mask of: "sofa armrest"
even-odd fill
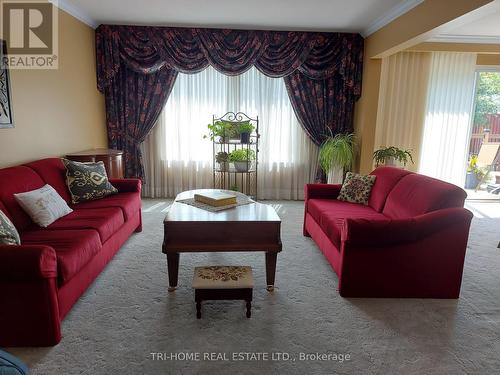
[[[140,179],[136,179],[131,178],[127,179],[111,179],[109,180],[112,185],[116,188],[117,188],[120,193],[127,192],[141,192],[142,183]]]
[[[55,250],[48,246],[30,245],[10,246],[0,245],[0,346],[48,346],[57,344],[61,338],[57,277],[57,263]]]
[[[304,189],[305,195],[305,200],[312,199],[336,199],[338,196],[342,185],[338,184],[306,184]]]
[[[471,212],[463,208],[449,208],[431,212],[411,218],[390,220],[385,221],[381,220],[372,221],[365,219],[357,219],[347,218],[344,223],[341,235],[341,241],[346,244],[361,247],[376,247],[406,242],[416,241],[440,231],[444,228],[451,225],[462,222],[469,224],[473,216]]]
[[[54,249],[48,246],[40,245],[0,245],[0,281],[9,281],[20,280],[24,281],[42,279],[57,278],[57,261]]]

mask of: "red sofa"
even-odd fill
[[[141,207],[141,181],[134,179],[110,180],[120,193],[102,199],[71,206],[74,211],[45,228],[38,227],[21,208],[12,194],[33,190],[49,184],[70,204],[71,198],[65,183],[65,169],[60,159],[50,158],[15,167],[0,169],[0,208],[13,222],[20,234],[21,246],[0,246],[0,346],[47,346],[57,344],[61,338],[61,321],[84,292],[133,232],[142,230]]]
[[[455,185],[394,167],[379,167],[370,174],[378,176],[372,190],[368,206],[336,200],[342,185],[320,184],[309,184],[305,186],[305,200],[304,235],[312,237],[338,275],[340,295],[344,297],[380,297],[459,298],[464,261],[471,219],[473,215],[463,207],[466,193]]]

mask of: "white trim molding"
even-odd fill
[[[385,26],[394,20],[415,7],[423,2],[425,0],[404,0],[392,8],[385,14],[374,21],[366,28],[361,33],[363,37],[367,37]]]
[[[459,35],[445,34],[441,34],[433,37],[426,42],[458,43],[465,43],[486,44],[500,44],[500,36],[492,36],[470,35]]]
[[[60,9],[66,12],[87,25],[95,29],[96,29],[99,24],[87,14],[67,0],[48,0]]]

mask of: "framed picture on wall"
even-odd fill
[[[7,56],[7,52],[6,45],[5,41],[0,39],[0,128],[14,128],[12,105],[11,89],[9,73],[8,69],[8,65],[4,61],[4,56]]]

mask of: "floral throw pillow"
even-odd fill
[[[0,210],[0,245],[20,245],[20,238],[18,233],[16,229],[12,223],[6,215]]]
[[[95,163],[83,163],[62,159],[66,169],[66,182],[72,198],[72,203],[75,204],[100,199],[112,194],[118,193],[118,190],[109,182],[103,161]]]
[[[376,176],[372,175],[361,175],[349,172],[348,172],[337,199],[343,201],[344,201],[366,205],[368,205],[369,199],[374,182],[375,182]]]

